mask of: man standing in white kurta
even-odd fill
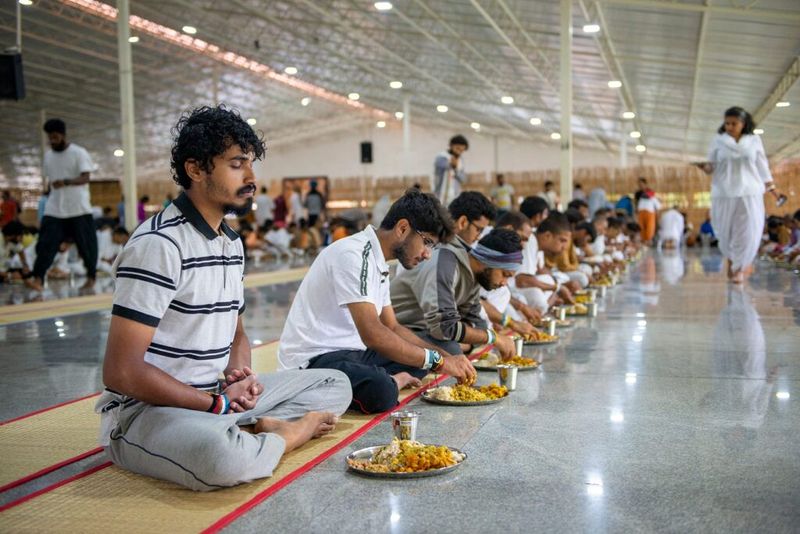
[[[755,125],[750,114],[740,107],[732,107],[725,111],[724,122],[710,146],[707,162],[699,165],[707,174],[712,174],[712,198],[711,221],[719,242],[719,249],[728,261],[728,278],[732,283],[741,284],[757,253],[763,231],[765,212],[763,196],[766,190],[771,192],[777,200],[780,196],[773,181],[761,139],[754,132]]]

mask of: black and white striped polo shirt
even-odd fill
[[[223,222],[220,234],[210,227],[183,192],[177,199],[164,210],[138,227],[116,260],[114,267],[116,282],[112,313],[156,328],[155,335],[145,354],[145,360],[184,383],[201,388],[216,386],[218,377],[227,365],[239,315],[244,311],[243,280],[244,265],[243,248],[238,235]]]

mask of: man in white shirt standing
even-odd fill
[[[66,125],[61,119],[50,119],[43,126],[52,149],[45,154],[43,165],[43,176],[50,191],[41,225],[36,251],[37,256],[33,271],[33,276],[26,280],[26,284],[33,289],[42,290],[45,276],[62,242],[69,237],[73,238],[86,269],[87,279],[82,288],[87,289],[94,286],[97,266],[98,248],[90,199],[89,188],[90,172],[95,169],[91,158],[85,149],[74,143],[68,143],[66,137]]]
[[[378,229],[369,226],[363,231],[337,241],[323,250],[315,260],[304,279],[293,302],[281,336],[278,356],[280,369],[338,369],[349,377],[353,392],[352,408],[368,413],[382,412],[397,406],[399,389],[415,384],[431,370],[466,380],[475,379],[475,370],[464,355],[453,356],[420,338],[397,321],[391,302],[388,261],[396,258],[405,269],[413,269],[421,262],[430,258],[433,247],[451,237],[452,224],[445,210],[433,195],[411,188],[394,203]]]

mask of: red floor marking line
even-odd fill
[[[449,376],[443,375],[409,396],[392,409],[377,415],[352,434],[339,443],[295,470],[278,482],[255,496],[204,530],[202,534],[213,534],[218,532],[250,510],[291,483],[334,454],[360,437],[387,418],[391,412],[409,403],[427,389],[445,380]]]
[[[0,487],[0,493],[21,485],[48,474],[61,468],[97,454],[103,451],[103,447],[97,447],[97,448],[90,450],[76,456],[42,469],[34,473],[25,476]]]
[[[0,507],[0,513],[24,503],[37,497],[43,494],[48,493],[60,487],[79,479],[83,478],[103,469],[111,466],[112,462],[109,461],[72,476],[18,499]]]
[[[31,412],[27,414],[11,419],[1,422],[0,421],[0,426],[1,426],[17,421],[61,407],[84,400],[100,395],[100,392],[96,392],[85,396],[71,400],[60,403],[55,405]]]

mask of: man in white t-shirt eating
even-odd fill
[[[89,191],[90,172],[95,169],[91,158],[84,148],[74,143],[68,143],[66,137],[66,125],[61,119],[50,119],[44,125],[43,129],[47,134],[51,149],[45,154],[43,164],[43,176],[51,189],[45,208],[36,249],[36,260],[31,278],[26,279],[26,284],[33,289],[42,291],[44,278],[54,259],[62,242],[70,237],[74,239],[78,251],[85,265],[87,276],[83,289],[94,287],[96,273],[98,249]]]
[[[368,413],[385,411],[397,405],[399,389],[415,384],[431,370],[451,375],[460,380],[474,380],[475,370],[463,355],[453,356],[424,341],[398,323],[391,303],[388,260],[397,259],[404,269],[413,269],[421,262],[430,258],[433,248],[450,237],[453,223],[435,196],[412,188],[393,204],[377,230],[370,225],[363,231],[335,242],[320,253],[302,282],[291,308],[280,339],[279,364],[282,369],[338,369],[350,378],[353,391],[352,408]]]

